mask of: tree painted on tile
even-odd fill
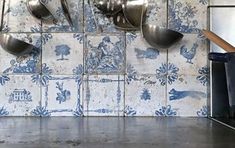
[[[58,93],[57,94],[56,100],[60,102],[58,103],[61,104],[61,103],[66,101],[70,99],[71,94],[69,90],[64,90],[63,85],[65,83],[61,83],[61,84],[58,82],[56,82],[56,86],[57,84],[56,88],[59,89],[60,92]]]
[[[57,61],[62,60],[69,60],[63,57],[66,56],[70,54],[70,50],[71,48],[67,45],[63,44],[61,45],[57,45],[55,50],[56,56],[62,56],[58,59],[57,60]]]

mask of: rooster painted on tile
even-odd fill
[[[192,64],[193,64],[192,60],[195,56],[196,52],[197,47],[198,49],[198,44],[196,43],[195,42],[190,50],[189,50],[184,46],[186,45],[181,46],[180,51],[180,55],[181,55],[185,58],[188,60],[185,62]]]

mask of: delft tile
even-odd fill
[[[126,59],[127,67],[131,66],[136,70],[138,74],[156,74],[156,68],[161,66],[162,63],[166,63],[167,61],[167,50],[163,49],[157,49],[150,46],[144,39],[141,34],[137,33],[135,34],[131,33],[127,33],[126,36],[127,41],[126,50],[126,55],[127,55]]]
[[[26,42],[35,46],[36,47],[33,51],[33,52],[27,55],[22,56],[18,57],[15,56],[2,49],[1,45],[0,47],[0,73],[11,74],[26,74],[39,73],[41,70],[41,63],[40,59],[41,51],[41,35],[36,33],[25,34],[21,33],[22,34],[15,33],[11,33],[11,34],[13,37]]]
[[[161,86],[156,78],[156,75],[138,75],[135,80],[129,82],[127,78],[126,80],[125,89],[125,116],[156,116],[155,111],[159,108],[166,105],[166,86]]]
[[[82,75],[80,72],[80,75],[75,75],[71,76],[65,75],[43,75],[40,79],[35,81],[41,81],[38,83],[41,83],[42,94],[42,101],[41,106],[39,106],[33,111],[34,115],[41,116],[83,116],[82,97],[81,99],[82,93]],[[82,71],[82,66],[80,66],[80,70]],[[42,83],[43,81],[44,79],[44,83]]]
[[[124,104],[124,77],[120,75],[91,75],[86,77],[84,86],[84,114],[87,116],[123,116]]]
[[[234,5],[235,3],[235,1],[233,0],[222,0],[224,1],[218,0],[210,0],[210,5]]]
[[[67,74],[73,74],[73,69],[75,69],[79,64],[83,64],[83,34],[75,33],[77,34],[71,33],[57,33],[47,34],[48,33],[41,35],[43,36],[42,55],[42,63],[44,63],[51,68],[52,72],[52,74],[58,74],[62,75]]]
[[[40,88],[36,84],[31,81],[31,75],[0,75],[0,92],[1,90],[0,97],[0,102],[1,100],[0,107],[0,116],[32,116],[31,112],[35,107],[39,105],[40,101]]]
[[[165,0],[148,0],[148,6],[146,14],[145,23],[147,24],[158,25],[156,26],[166,27],[167,25],[167,1]]]
[[[70,14],[74,25],[74,27],[71,27],[65,17],[63,13],[62,7],[60,1],[58,0],[44,0],[43,2],[53,15],[54,16],[56,21],[43,21],[43,31],[46,32],[83,32],[83,0],[67,0],[68,5]]]
[[[6,0],[4,19],[4,31],[7,32],[40,32],[41,30],[41,21],[33,17],[30,13],[27,8],[26,0]]]
[[[207,86],[202,84],[198,79],[198,75],[180,75],[178,80],[174,83],[171,85],[167,85],[167,105],[171,106],[176,112],[175,116],[190,116],[194,117],[199,116],[207,116]]]
[[[208,55],[206,40],[203,38],[198,37],[196,34],[185,34],[183,39],[181,41],[169,48],[168,53],[168,62],[171,63],[175,64],[179,69],[179,73],[182,74],[188,74],[192,75],[197,74],[199,69],[203,66],[206,66],[207,64],[207,53]]]
[[[85,29],[84,27],[85,32],[96,33],[100,33],[104,32],[109,33],[115,32],[116,33],[122,32],[122,31],[116,28],[113,22],[113,18],[111,17],[107,17],[106,15],[102,14],[102,12],[94,6],[93,1],[92,2],[91,0],[89,5],[88,0],[85,0],[84,3],[84,23]]]
[[[168,24],[170,29],[171,29],[184,33],[196,33],[200,32],[201,29],[207,28],[207,10],[208,0],[196,0],[192,1],[184,0],[169,0],[168,9],[168,14],[169,14],[168,18],[169,22]]]
[[[85,58],[85,72],[91,74],[91,73],[100,74],[123,74],[125,69],[125,63],[124,65],[125,59],[125,47],[124,36],[118,35],[114,36],[114,35],[99,35],[95,36],[88,36],[86,37]]]

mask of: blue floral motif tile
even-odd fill
[[[44,3],[56,19],[56,22],[46,21],[43,22],[43,31],[46,32],[83,32],[83,0],[67,0],[68,5],[70,14],[73,22],[74,27],[71,27],[65,17],[63,11],[60,1],[61,0],[54,0],[48,1],[50,0],[44,0]]]
[[[35,107],[33,111],[32,112],[33,115],[38,116],[83,116],[82,95],[82,66],[78,66],[77,70],[80,69],[79,75],[67,76],[69,75],[46,75],[48,76],[47,78],[45,73],[44,78],[45,78],[49,79],[42,85],[41,84],[42,94],[42,98],[41,105]]]
[[[205,86],[197,80],[197,75],[180,75],[178,80],[174,83],[171,85],[167,85],[167,105],[170,105],[174,107],[177,112],[177,116],[201,116],[205,114],[204,112],[205,112],[204,106],[207,106],[207,87]]]
[[[210,0],[210,5],[235,5],[235,1],[233,0]],[[207,1],[205,0],[200,0],[203,1]]]
[[[86,77],[84,81],[84,114],[87,116],[122,116],[125,114],[123,113],[124,107],[124,77],[120,75],[91,75]]]
[[[156,69],[161,66],[161,63],[166,63],[167,61],[167,50],[163,49],[157,49],[150,46],[143,38],[141,34],[137,33],[135,34],[131,33],[127,33],[126,36],[127,39],[126,54],[127,55],[126,60],[127,65],[132,65],[135,70],[136,70],[138,74],[156,74]]]
[[[22,34],[11,33],[12,36],[18,39],[26,42],[35,46],[35,49],[33,49],[32,53],[23,56],[17,57],[7,52],[0,46],[0,73],[11,74],[26,74],[39,73],[41,70],[41,61],[40,57],[41,51],[41,35],[37,33],[27,34],[20,33]]]
[[[93,1],[90,1],[90,4],[88,0],[87,0],[85,1],[84,2],[84,23],[85,29],[84,27],[85,32],[97,33],[104,32],[108,33],[115,32],[123,32],[120,30],[116,29],[114,23],[113,24],[113,19],[111,17],[109,18],[106,16],[98,9],[94,6]]]
[[[155,116],[155,110],[160,107],[166,105],[166,86],[161,86],[157,80],[155,75],[138,75],[134,81],[128,82],[128,79],[126,79],[125,92],[125,116]]]
[[[155,115],[159,117],[166,117],[173,116],[177,116],[177,109],[174,108],[170,105],[166,105],[168,106],[162,106],[155,111]]]
[[[85,46],[86,46],[85,53],[85,72],[91,74],[89,73],[108,74],[123,74],[125,69],[125,63],[124,65],[125,55],[125,46],[124,37],[119,35],[118,36],[110,35],[111,36],[105,35],[98,35],[96,36],[87,36]]]
[[[168,62],[170,63],[174,63],[179,69],[179,73],[184,74],[194,75],[198,73],[198,70],[202,67],[207,65],[207,56],[208,52],[207,49],[207,45],[204,38],[203,39],[199,37],[195,34],[185,34],[183,39],[178,43],[169,48],[168,53]]]
[[[5,28],[5,31],[16,32],[40,32],[41,30],[41,21],[33,17],[27,9],[26,0],[6,0],[5,8],[4,21],[4,27],[7,27],[8,29]]]
[[[165,0],[148,0],[148,4],[146,16],[145,20],[144,20],[146,24],[151,24],[160,26],[165,27],[167,26],[167,1]]]
[[[205,0],[195,0],[191,1],[185,0],[169,0],[168,7],[168,11],[169,17],[168,15],[169,24],[169,28],[183,33],[197,33],[201,30],[198,29],[202,29],[207,28],[207,8],[208,2]]]
[[[73,74],[73,70],[77,65],[82,64],[83,64],[83,34],[65,33],[53,33],[51,34],[43,34],[43,39],[44,39],[42,47],[42,63],[44,63],[52,70],[52,74],[58,74],[62,75],[67,74]]]
[[[176,81],[177,79],[178,81],[179,69],[175,64],[171,63],[162,63],[160,67],[156,69],[156,77],[162,86],[167,85],[167,84],[170,85]]]
[[[31,112],[35,107],[39,105],[40,101],[40,88],[31,81],[31,75],[0,75],[0,92],[1,90],[0,97],[0,116],[31,116]]]

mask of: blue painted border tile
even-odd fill
[[[124,77],[121,75],[90,75],[86,77],[84,81],[84,114],[87,116],[123,116],[124,114]]]
[[[81,73],[82,71],[82,66],[81,66],[76,70],[79,71],[78,75],[47,75],[47,77],[44,75],[41,76],[41,79],[47,79],[46,83],[41,83],[42,94],[41,105],[34,109],[32,113],[36,116],[83,116],[82,94],[82,84],[83,78]]]

